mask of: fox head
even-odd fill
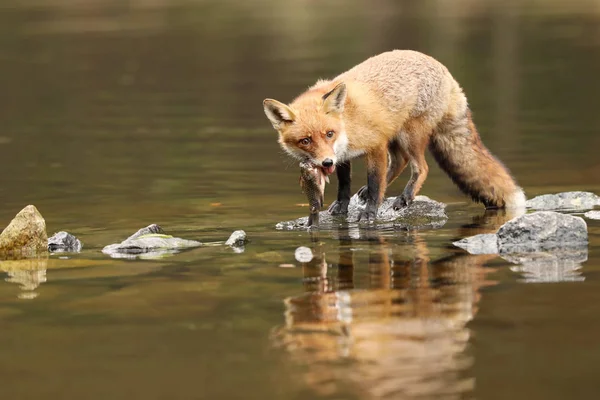
[[[263,100],[264,110],[266,115],[279,135],[279,143],[284,150],[294,157],[302,161],[309,161],[318,166],[322,166],[327,175],[334,171],[336,163],[342,160],[348,144],[348,140],[345,130],[342,116],[347,95],[347,89],[345,83],[340,83],[322,96],[317,89],[310,90],[299,97],[289,106],[275,100],[267,99]]]

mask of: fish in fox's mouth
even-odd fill
[[[323,207],[325,184],[329,183],[329,179],[323,167],[317,165],[307,160],[305,160],[300,163],[300,184],[304,193],[306,194],[309,203],[310,211],[308,219],[308,226],[319,225],[319,210]],[[332,169],[326,167],[329,172]]]
[[[325,183],[330,183],[329,176],[335,170],[335,166],[329,167],[324,167],[315,164],[307,160],[305,160],[300,163],[301,171],[301,176],[304,180],[308,181],[313,180],[319,185],[323,185]]]

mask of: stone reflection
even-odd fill
[[[419,232],[412,232],[406,245],[390,244],[375,231],[362,231],[358,241],[339,230],[339,246],[329,250],[317,242],[313,243],[313,260],[302,264],[305,293],[285,299],[285,324],[273,331],[274,342],[288,351],[293,360],[305,367],[304,378],[309,386],[320,395],[338,395],[345,390],[361,393],[363,398],[461,398],[473,392],[474,380],[466,371],[473,361],[467,350],[470,332],[466,325],[476,314],[480,287],[490,284],[481,265],[496,255],[465,255],[453,256],[432,262],[427,244]]]
[[[48,257],[36,258],[6,260],[0,261],[0,270],[6,272],[8,276],[5,280],[8,282],[18,284],[23,291],[17,296],[22,299],[31,299],[36,298],[39,294],[35,291],[42,283],[46,282],[46,274],[48,262]]]
[[[520,282],[527,283],[545,283],[568,282],[582,282],[586,278],[582,275],[581,268],[581,263],[587,261],[587,249],[574,251],[565,251],[554,253],[550,252],[510,255],[503,255],[502,258],[519,265],[509,268],[514,272],[521,274]]]
[[[547,283],[570,282],[583,282],[585,278],[582,273],[582,264],[588,260],[588,248],[583,249],[570,249],[521,253],[503,253],[498,255],[503,259],[515,265],[510,267],[510,270],[520,275],[519,282],[524,283]],[[461,237],[466,237],[484,233],[495,233],[505,222],[522,214],[522,211],[510,212],[503,210],[486,210],[484,214],[473,219],[473,224],[463,226],[459,232]]]

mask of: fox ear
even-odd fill
[[[284,124],[293,123],[296,117],[294,113],[291,108],[284,104],[278,101],[271,99],[267,99],[263,100],[264,112],[271,122],[274,128],[276,129],[280,128]]]
[[[326,113],[342,113],[344,109],[344,106],[347,95],[347,89],[345,83],[340,83],[333,89],[324,95],[323,96],[323,108]]]

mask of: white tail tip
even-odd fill
[[[526,197],[522,189],[521,188],[517,188],[517,190],[506,199],[506,202],[505,207],[508,209],[516,209],[525,208],[526,201]]]

